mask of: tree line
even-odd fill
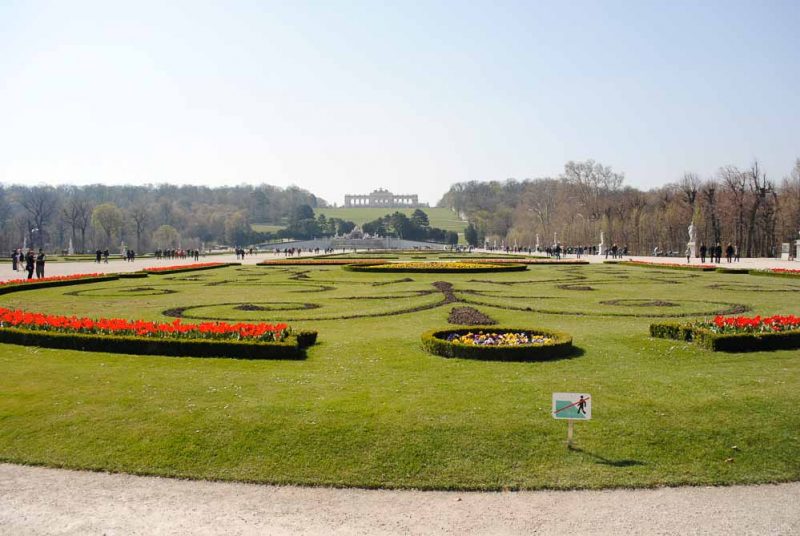
[[[538,234],[542,248],[556,241],[565,246],[597,245],[603,230],[606,245],[628,246],[630,254],[649,254],[656,247],[663,251],[684,252],[688,239],[688,225],[693,222],[697,230],[698,241],[708,245],[731,243],[739,247],[743,256],[772,256],[780,252],[780,243],[796,241],[800,227],[800,158],[793,169],[779,180],[767,176],[757,161],[745,170],[726,165],[707,178],[688,171],[674,182],[645,192],[624,184],[624,175],[592,160],[566,163],[562,175],[537,179],[456,183],[444,195],[438,206],[453,209],[470,222],[464,236],[471,245],[497,244],[506,246],[534,247]]]
[[[0,186],[0,242],[6,251],[26,246],[54,251],[66,250],[71,241],[76,252],[119,248],[121,244],[140,252],[157,249],[188,248],[196,249],[215,244],[242,245],[255,243],[275,237],[271,234],[252,231],[251,222],[286,222],[299,206],[324,207],[326,202],[307,191],[296,187],[281,188],[272,185],[217,187],[160,185],[114,186],[99,185],[77,186],[16,185]]]
[[[453,244],[458,243],[458,233],[430,226],[428,215],[422,209],[416,209],[410,217],[401,212],[397,211],[363,224],[361,228],[363,232],[372,236],[387,236],[410,240],[425,241]],[[354,222],[333,217],[327,217],[323,214],[315,215],[313,208],[307,205],[301,205],[294,210],[287,227],[277,232],[276,236],[283,238],[309,239],[317,237],[343,235],[350,233],[357,226]]]

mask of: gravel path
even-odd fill
[[[0,534],[9,535],[247,535],[322,534],[330,535],[441,534],[465,535],[550,534],[669,534],[780,535],[800,534],[800,483],[752,486],[561,492],[464,493],[284,487],[166,479],[114,474],[94,473],[0,464]]]

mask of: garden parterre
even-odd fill
[[[221,359],[179,359],[0,345],[0,460],[183,477],[320,485],[454,489],[582,488],[766,482],[797,479],[800,420],[793,408],[800,404],[800,358],[795,350],[721,355],[682,341],[649,338],[647,331],[652,319],[703,320],[737,306],[747,316],[793,313],[800,286],[788,279],[636,268],[617,265],[530,266],[526,272],[479,274],[372,274],[343,271],[339,266],[246,266],[17,292],[0,297],[0,306],[55,315],[100,316],[160,322],[266,322],[319,331],[320,344],[310,347],[305,361],[237,361]],[[573,357],[543,363],[487,362],[435,357],[420,347],[421,333],[446,326],[453,306],[473,307],[504,325],[533,326],[570,333],[579,352]],[[564,449],[564,426],[548,416],[552,391],[591,391],[595,404],[593,422],[577,425],[578,452]]]

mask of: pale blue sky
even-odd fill
[[[685,170],[707,175],[726,163],[746,167],[757,157],[773,179],[788,174],[800,152],[800,1],[459,2],[67,1],[44,2],[0,0],[0,181],[7,183],[189,183],[213,185],[263,182],[304,187],[333,202],[341,203],[344,193],[365,193],[378,186],[400,193],[415,193],[434,204],[453,182],[558,175],[566,161],[592,158],[625,173],[627,183],[644,189],[678,179]]]

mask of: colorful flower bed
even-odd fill
[[[433,330],[422,334],[422,346],[431,353],[444,357],[454,357],[484,360],[509,361],[539,361],[568,356],[573,352],[572,337],[565,333],[542,329],[526,329],[503,327],[488,330],[480,325],[455,329]]]
[[[84,283],[114,280],[119,278],[119,274],[110,274],[94,273],[92,274],[78,274],[63,276],[54,276],[36,279],[17,279],[0,282],[0,294],[3,294],[20,290],[30,290],[40,288],[55,286],[63,286]]]
[[[756,317],[745,317],[741,316],[729,317],[718,315],[710,322],[700,322],[693,324],[693,326],[707,329],[715,333],[767,333],[780,332],[794,330],[800,330],[800,318],[793,315],[776,315],[768,317],[754,316]]]
[[[174,273],[209,269],[225,267],[229,266],[240,265],[240,263],[232,263],[210,262],[208,263],[200,263],[185,265],[176,265],[161,267],[152,267],[144,268],[143,272],[157,274]]]
[[[294,332],[285,324],[208,322],[197,324],[184,324],[179,320],[169,323],[119,319],[95,319],[46,314],[0,308],[0,342],[25,345],[88,351],[151,355],[209,357],[231,357],[249,359],[301,359],[305,356],[304,349],[316,342],[317,333],[313,331]]]
[[[430,273],[471,273],[494,272],[523,271],[527,269],[526,265],[517,263],[451,262],[398,262],[396,263],[384,263],[364,266],[354,265],[344,266],[344,269],[352,271],[376,273],[407,272]]]
[[[108,274],[98,273],[93,273],[89,274],[77,274],[62,276],[55,276],[33,279],[18,279],[8,280],[0,282],[0,286],[13,285],[49,282],[60,281],[71,281],[89,278],[93,278],[106,276]]]
[[[794,278],[800,277],[800,269],[771,268],[773,269],[759,270],[751,270],[748,272],[752,275],[771,276],[787,277]]]
[[[694,264],[664,263],[659,263],[640,261],[606,261],[607,263],[631,266],[674,269],[683,270],[713,271],[717,269],[717,265],[701,264],[700,265]]]
[[[290,258],[288,259],[265,260],[256,264],[260,266],[285,265],[348,265],[352,264],[365,265],[371,265],[382,264],[386,261],[371,259],[326,259],[300,258],[294,259]]]
[[[590,264],[589,261],[578,259],[564,259],[542,258],[481,258],[475,260],[475,262],[497,264],[511,263],[531,265],[586,265]]]
[[[518,346],[524,344],[546,344],[552,342],[553,338],[540,334],[536,334],[528,332],[506,332],[502,333],[477,331],[464,334],[451,333],[446,339],[449,342],[469,345],[490,346]]]
[[[717,315],[712,321],[703,321],[683,324],[677,323],[664,323],[650,324],[650,336],[696,342],[709,349],[717,351],[742,352],[750,351],[800,348],[800,317],[792,315],[782,315],[746,317],[739,316],[729,317]]]
[[[177,338],[228,340],[253,340],[267,342],[278,342],[284,340],[290,333],[289,325],[282,323],[277,324],[259,323],[255,324],[245,323],[230,324],[223,322],[209,322],[197,324],[183,324],[179,318],[169,323],[159,323],[150,321],[109,318],[92,319],[84,317],[53,315],[0,308],[0,328],[9,327],[17,327],[33,330],[41,330],[65,333],[76,333],[166,338]]]

